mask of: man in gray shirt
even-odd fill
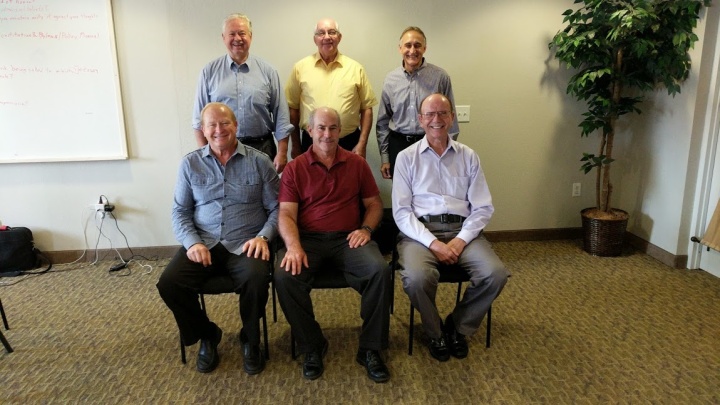
[[[222,102],[230,107],[239,121],[236,135],[244,145],[253,147],[267,154],[272,159],[277,172],[281,173],[287,162],[288,138],[293,128],[290,122],[287,103],[280,85],[278,73],[272,66],[260,58],[249,54],[252,41],[252,23],[247,16],[240,14],[230,14],[223,23],[222,39],[229,53],[208,63],[202,70],[199,78],[193,112],[193,126],[199,147],[207,143],[200,127],[200,111],[208,102]]]
[[[212,276],[230,274],[240,295],[240,315],[243,325],[240,335],[243,346],[245,371],[249,374],[258,374],[264,369],[265,359],[261,351],[259,322],[267,302],[271,263],[270,243],[277,235],[279,178],[268,156],[252,148],[246,147],[236,139],[237,121],[231,109],[222,103],[209,103],[201,112],[202,131],[209,144],[186,155],[181,162],[175,192],[172,214],[173,232],[182,246],[163,272],[157,284],[160,295],[172,312],[180,329],[183,344],[192,345],[200,340],[197,364],[197,370],[204,373],[213,371],[219,363],[217,348],[223,331],[207,317],[200,307],[197,296],[200,286]]]
[[[388,73],[384,81],[376,128],[376,133],[381,159],[381,175],[387,179],[392,178],[396,156],[402,150],[423,138],[424,132],[418,119],[418,108],[421,101],[432,93],[444,94],[454,106],[454,99],[450,77],[442,68],[426,62],[424,56],[426,49],[426,38],[424,32],[418,27],[411,26],[404,29],[400,37],[399,52],[403,58],[401,66]],[[459,132],[457,119],[453,118],[452,127],[448,130],[451,137],[456,140]]]

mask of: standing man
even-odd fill
[[[285,89],[290,115],[290,120],[293,125],[291,156],[294,158],[306,151],[313,142],[307,130],[309,115],[316,107],[327,106],[339,112],[342,124],[339,145],[348,150],[365,158],[369,133],[373,122],[372,107],[378,103],[362,65],[339,52],[338,46],[342,38],[337,22],[327,18],[317,22],[314,34],[314,40],[319,52],[302,59],[295,64]]]
[[[442,93],[454,106],[454,99],[450,77],[442,68],[426,62],[423,56],[426,50],[426,38],[424,33],[419,27],[409,26],[402,32],[398,49],[402,57],[402,65],[389,73],[384,81],[376,128],[376,133],[381,159],[380,172],[385,179],[392,178],[397,153],[423,138],[424,132],[419,121],[417,108],[422,100],[432,93]],[[448,134],[456,141],[459,131],[457,119],[454,118]]]
[[[338,146],[341,123],[340,114],[332,108],[322,107],[311,112],[308,118],[308,130],[314,142],[306,152],[289,163],[281,179],[279,228],[286,247],[278,251],[279,266],[275,269],[274,278],[279,300],[301,353],[305,353],[302,376],[312,381],[324,373],[323,357],[329,345],[314,315],[310,293],[313,283],[313,276],[323,265],[330,265],[334,271],[341,271],[352,288],[361,293],[361,317],[363,321],[356,361],[365,367],[368,377],[376,382],[387,382],[391,376],[378,351],[388,348],[389,322],[389,308],[392,290],[390,269],[370,235],[381,221],[383,209],[379,191],[367,162],[362,158]],[[361,203],[365,212],[361,217]]]
[[[213,371],[219,363],[218,345],[223,331],[209,319],[198,303],[198,290],[208,278],[227,273],[233,278],[236,292],[240,294],[240,315],[243,325],[240,335],[244,356],[244,370],[250,375],[260,373],[265,367],[265,358],[261,351],[259,322],[267,302],[271,267],[269,241],[277,236],[279,178],[270,160],[265,154],[239,143],[236,137],[237,121],[231,109],[227,105],[212,102],[206,105],[201,112],[202,129],[208,144],[184,157],[179,170],[172,212],[173,231],[182,246],[163,272],[157,284],[160,295],[175,316],[184,344],[191,345],[200,340],[196,370],[205,373]]]
[[[475,333],[493,301],[500,294],[510,274],[482,234],[494,211],[489,190],[477,154],[468,147],[451,139],[448,133],[454,118],[453,108],[449,98],[435,92],[422,102],[418,118],[426,134],[423,139],[400,152],[397,158],[392,190],[393,214],[401,234],[397,246],[403,286],[413,306],[419,310],[425,332],[430,338],[429,350],[432,356],[440,361],[447,361],[451,355],[461,359],[467,357],[468,349],[465,337]],[[462,299],[443,322],[435,303],[435,297],[439,277],[437,263],[459,266],[470,274],[470,283]]]
[[[260,58],[250,55],[250,46],[252,42],[252,23],[247,16],[240,14],[231,14],[224,21],[222,27],[222,39],[229,53],[208,63],[202,70],[199,78],[193,112],[193,126],[199,147],[204,146],[207,142],[201,129],[201,109],[210,102],[220,102],[229,106],[239,121],[236,135],[244,145],[253,147],[267,154],[272,160],[277,173],[281,173],[287,163],[288,137],[292,131],[286,102],[281,87],[278,73],[272,66]]]

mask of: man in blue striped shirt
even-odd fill
[[[429,94],[440,93],[446,96],[454,106],[454,99],[450,77],[442,68],[426,62],[423,56],[426,50],[426,36],[419,27],[410,26],[403,31],[400,38],[399,51],[403,58],[402,65],[389,73],[384,82],[376,127],[376,133],[381,159],[381,175],[387,179],[392,178],[395,160],[399,152],[422,138],[425,133],[417,119],[419,105]],[[453,118],[452,127],[448,130],[451,137],[456,140],[459,132],[457,119]]]
[[[252,23],[247,16],[240,14],[232,14],[224,20],[222,38],[229,53],[208,63],[201,72],[198,82],[192,122],[199,147],[205,145],[206,141],[200,126],[202,108],[209,102],[222,102],[230,107],[239,121],[236,135],[242,143],[266,153],[272,159],[277,172],[281,173],[287,163],[288,137],[292,131],[287,103],[275,68],[262,59],[249,54],[252,41]]]
[[[265,367],[265,358],[261,351],[259,322],[268,299],[268,288],[271,269],[271,253],[269,244],[277,235],[279,178],[268,156],[239,142],[236,137],[237,121],[231,109],[226,105],[219,103],[209,103],[202,109],[202,130],[209,144],[186,155],[181,162],[175,191],[172,213],[173,232],[182,246],[163,272],[157,284],[161,296],[174,315],[181,333],[183,344],[192,345],[200,340],[197,364],[198,371],[205,373],[213,371],[219,363],[218,345],[223,331],[207,317],[200,307],[197,296],[200,287],[210,278],[218,275],[229,274],[234,282],[236,292],[240,294],[240,315],[243,325],[240,335],[244,354],[244,369],[249,374],[259,374]]]

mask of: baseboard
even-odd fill
[[[124,248],[112,249],[87,250],[83,256],[83,250],[52,251],[44,252],[54,264],[70,263],[75,261],[84,262],[92,262],[96,260],[118,260],[118,251],[124,260],[128,260],[133,254],[136,259],[161,259],[173,257],[179,248],[179,244],[175,246],[137,247],[132,247],[132,254],[128,248]]]
[[[533,229],[525,230],[503,231],[488,231],[484,232],[487,239],[492,242],[532,241],[554,240],[573,239],[582,239],[582,228],[559,228],[557,229]]]
[[[551,240],[582,239],[582,228],[537,229],[506,231],[486,231],[485,235],[489,241],[494,242],[537,241]],[[627,245],[650,256],[666,265],[679,269],[687,268],[688,255],[674,255],[627,231],[626,236]],[[149,259],[162,258],[171,258],[177,251],[180,245],[170,246],[142,247],[132,248],[132,253],[126,248],[117,249],[125,260],[133,254],[137,257],[141,256]],[[44,252],[55,264],[75,262],[83,254],[83,250],[72,250],[68,251],[58,251]],[[88,250],[80,261],[85,262],[91,262],[97,260],[111,260],[118,257],[115,250],[105,249]]]
[[[687,269],[688,255],[675,255],[627,231],[626,236],[626,243],[635,249],[640,251],[659,261],[664,264],[677,269]]]

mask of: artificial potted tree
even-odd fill
[[[626,114],[641,113],[639,105],[644,99],[644,95],[664,86],[670,95],[679,94],[681,84],[689,75],[691,64],[688,52],[699,38],[694,33],[703,6],[709,6],[712,0],[575,0],[581,5],[576,10],[568,9],[563,13],[566,26],[553,37],[549,45],[555,56],[564,66],[578,71],[570,78],[566,91],[579,101],[586,101],[587,109],[579,126],[583,137],[598,133],[600,142],[598,153],[583,153],[581,169],[587,174],[595,168],[596,180],[596,206],[582,211],[585,251],[600,256],[617,256],[621,254],[628,213],[612,207],[611,202],[613,188],[610,177],[617,120]]]

